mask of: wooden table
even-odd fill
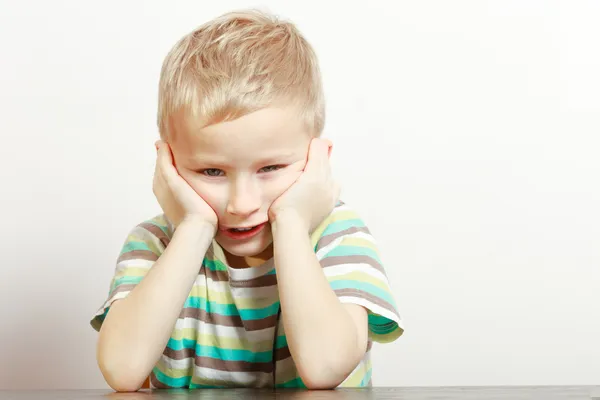
[[[0,391],[0,400],[30,400],[34,399],[55,400],[80,400],[95,399],[118,400],[191,399],[213,400],[246,399],[342,400],[393,399],[412,400],[516,400],[557,400],[600,399],[600,386],[532,386],[530,387],[429,387],[353,389],[342,389],[334,391],[257,390],[245,389],[226,389],[171,390],[149,391],[145,390],[134,393],[119,393],[103,390],[39,391]]]

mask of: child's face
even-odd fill
[[[305,165],[311,137],[297,116],[298,112],[292,108],[266,108],[235,120],[202,128],[194,118],[173,118],[174,137],[171,143],[175,164],[180,174],[193,188],[216,212],[219,223],[216,239],[225,251],[236,256],[267,258],[271,256],[272,244],[271,226],[268,221],[268,211],[271,205],[300,175]],[[233,231],[229,228],[258,227],[246,233]]]

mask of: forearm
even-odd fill
[[[180,224],[167,248],[141,281],[124,300],[114,302],[100,330],[97,353],[99,366],[109,385],[117,390],[131,391],[139,389],[164,350],[176,321],[196,279],[203,259],[214,234],[213,228],[205,224],[190,221]]]
[[[315,388],[333,388],[340,384],[356,366],[364,353],[356,325],[351,316],[332,290],[313,251],[308,234],[294,218],[283,218],[273,223],[274,253],[283,322],[289,349],[299,373],[306,385]]]

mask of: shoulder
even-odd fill
[[[343,201],[339,201],[331,212],[312,233],[311,239],[316,251],[317,250],[332,243],[349,237],[362,238],[366,238],[369,242],[373,241],[371,233],[365,222],[357,211]]]
[[[138,223],[129,230],[122,246],[119,259],[128,258],[132,256],[138,257],[146,254],[152,257],[151,255],[157,256],[161,254],[170,242],[173,232],[172,225],[163,214],[159,214],[144,220]]]

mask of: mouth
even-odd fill
[[[243,227],[224,227],[220,228],[221,233],[228,237],[232,239],[238,240],[249,239],[257,234],[262,231],[266,225],[266,221],[258,225]]]

